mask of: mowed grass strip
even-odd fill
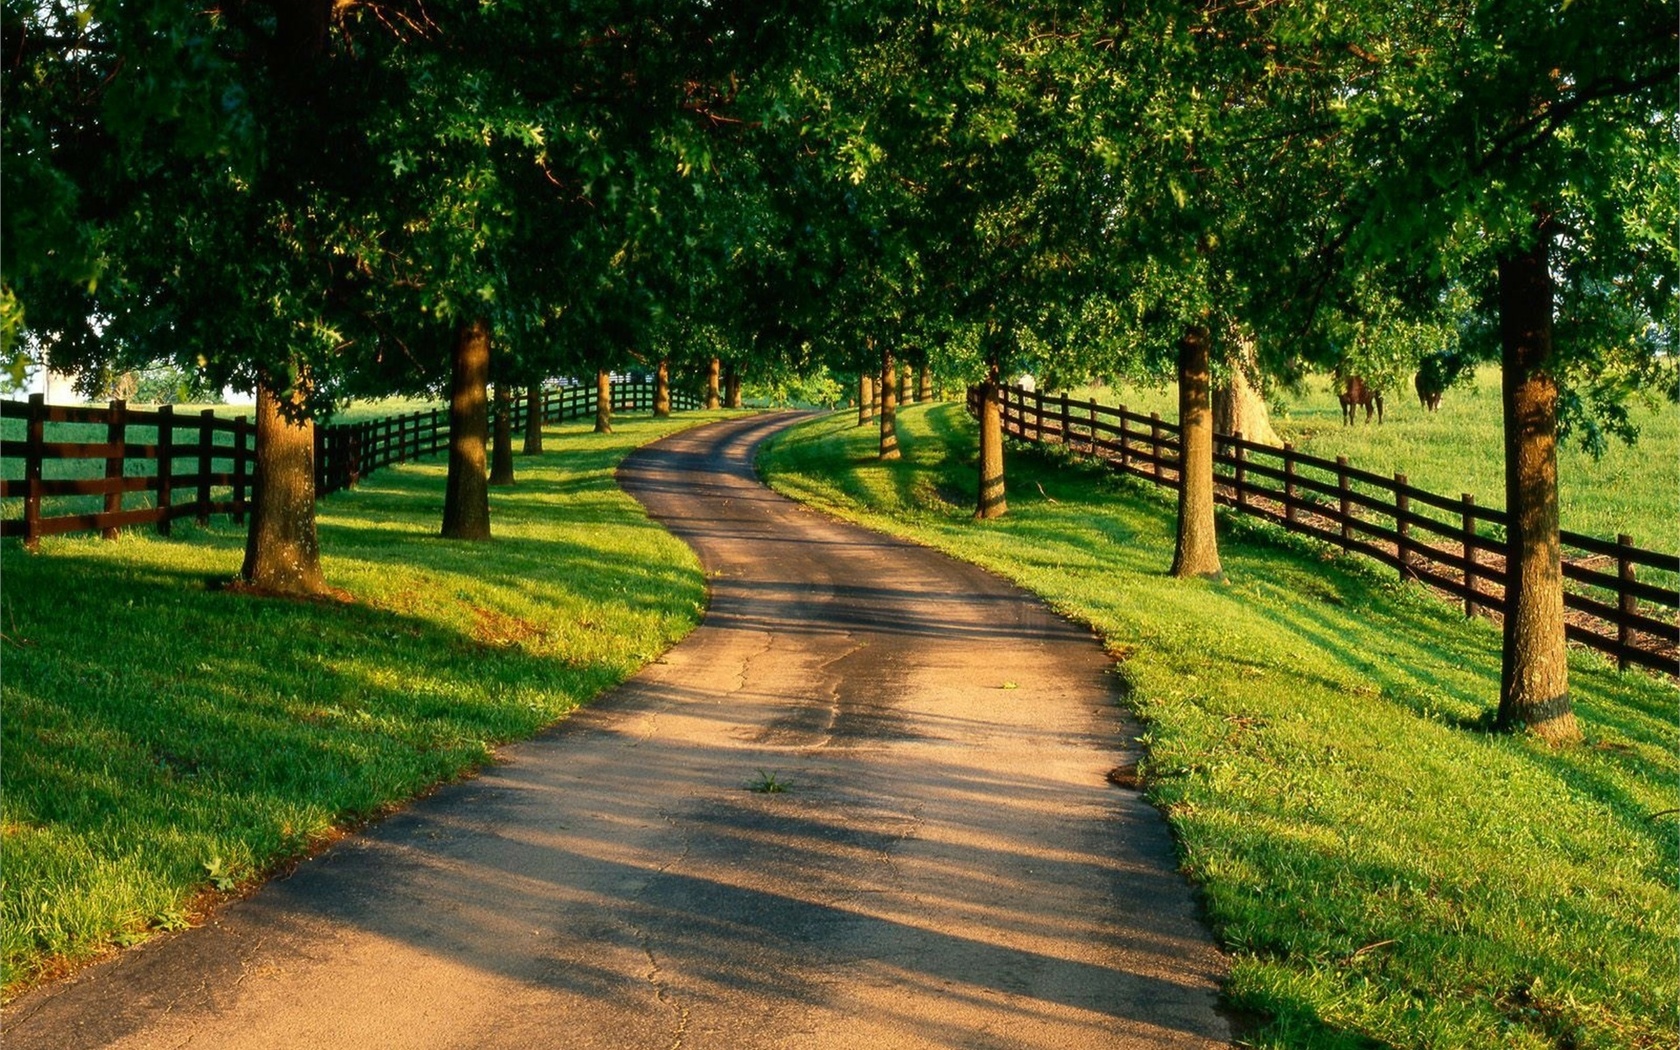
[[[1387,574],[1235,517],[1221,521],[1225,585],[1169,579],[1175,517],[1170,492],[1037,451],[1009,452],[1009,517],[973,523],[975,432],[960,405],[938,405],[900,413],[901,462],[877,463],[875,429],[835,416],[793,430],[764,452],[759,467],[777,490],[868,525],[916,539],[1008,576],[1099,631],[1118,657],[1128,699],[1146,727],[1141,782],[1175,829],[1185,872],[1204,889],[1210,923],[1233,956],[1229,1003],[1260,1018],[1249,1037],[1258,1047],[1387,1047],[1650,1048],[1672,1046],[1680,984],[1673,933],[1680,915],[1675,811],[1680,805],[1680,737],[1673,684],[1638,672],[1621,675],[1591,653],[1572,656],[1572,689],[1588,745],[1564,752],[1477,728],[1498,697],[1499,632]]]
[[[0,806],[4,877],[0,908],[6,986],[13,992],[42,973],[191,922],[218,890],[232,891],[353,824],[488,761],[496,744],[530,736],[662,652],[696,625],[704,602],[704,578],[693,554],[616,488],[612,471],[633,447],[713,415],[688,413],[668,421],[620,415],[612,435],[590,434],[582,423],[548,428],[546,455],[519,458],[517,487],[492,490],[493,540],[484,544],[439,540],[445,466],[442,459],[383,470],[320,504],[320,535],[328,580],[355,596],[354,604],[288,602],[212,590],[240,568],[244,530],[224,523],[203,530],[179,521],[172,541],[137,531],[111,543],[92,538],[47,539],[33,556],[9,541],[3,549],[3,801]]]

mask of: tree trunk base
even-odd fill
[[[488,540],[491,535],[486,454],[488,419],[487,390],[490,354],[488,322],[480,319],[461,325],[456,334],[450,411],[451,433],[444,511],[441,535],[445,539]]]
[[[284,396],[263,382],[258,389],[256,412],[256,458],[254,494],[238,589],[246,593],[305,599],[332,597],[336,592],[327,585],[320,562],[315,513],[315,429],[313,421],[302,414],[303,391],[295,390]]]

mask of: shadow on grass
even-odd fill
[[[1623,1024],[1655,1033],[1658,1017],[1672,1017],[1672,953],[1661,965],[1616,964],[1654,956],[1650,915],[1672,905],[1673,827],[1649,814],[1672,804],[1675,739],[1669,683],[1611,673],[1591,654],[1571,658],[1578,714],[1594,747],[1562,753],[1470,727],[1498,696],[1500,637],[1487,623],[1466,623],[1453,606],[1321,545],[1225,516],[1219,528],[1228,586],[1178,585],[1164,579],[1175,524],[1170,490],[1064,459],[1056,450],[1009,448],[1010,516],[974,529],[932,526],[932,539],[1027,580],[1105,628],[1110,644],[1123,652],[1164,768],[1154,773],[1191,862],[1220,904],[1219,923],[1253,967],[1276,967],[1267,995],[1238,1001],[1275,1018],[1254,1032],[1259,1045],[1387,1046],[1360,1033],[1433,1032],[1444,1042],[1474,1043],[1514,1023],[1562,1046],[1576,1028],[1594,1035],[1591,1045],[1618,1045]],[[957,413],[929,412],[918,438],[956,442],[930,471],[948,471],[971,447],[971,425]],[[1530,1012],[1508,1008],[1518,987],[1552,989]],[[1462,912],[1420,922],[1438,893],[1462,904]],[[1363,947],[1396,939],[1430,946],[1358,955]],[[813,460],[792,467],[843,479],[844,471]],[[1398,996],[1416,1016],[1399,1017],[1378,1001]],[[1014,497],[1042,486],[1052,505]],[[1432,930],[1462,929],[1462,936],[1434,941]],[[1391,896],[1423,893],[1411,906]]]
[[[338,824],[357,821],[484,762],[495,743],[528,736],[632,671],[694,623],[705,588],[690,554],[612,487],[611,468],[627,449],[622,439],[615,447],[564,447],[530,461],[518,499],[492,495],[500,538],[475,545],[436,538],[444,464],[428,461],[380,471],[357,489],[322,501],[319,530],[330,582],[354,588],[359,603],[298,603],[215,590],[237,572],[244,539],[237,526],[178,524],[176,538],[54,541],[36,556],[7,543],[2,624],[7,696],[4,721],[7,889],[2,903],[7,981],[25,974],[45,956],[96,953],[116,934],[171,915],[204,884],[210,858],[242,878],[305,850]]]

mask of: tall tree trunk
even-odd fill
[[[743,408],[742,395],[742,375],[735,363],[730,363],[727,367],[725,375],[725,406],[731,409],[739,409]]]
[[[653,413],[656,418],[668,418],[671,414],[671,398],[669,376],[669,358],[662,358],[658,364],[656,372],[656,384]]]
[[[894,460],[901,458],[896,431],[896,408],[897,404],[896,385],[897,378],[893,356],[889,347],[883,345],[881,352],[881,386],[879,460]]]
[[[1237,335],[1232,340],[1235,348],[1228,361],[1227,378],[1214,389],[1212,398],[1213,426],[1216,432],[1223,434],[1240,434],[1246,441],[1280,447],[1283,442],[1271,424],[1266,404],[1249,377],[1254,374],[1256,353],[1252,337]]]
[[[1171,576],[1217,579],[1223,576],[1218,552],[1214,510],[1212,416],[1209,400],[1209,333],[1205,327],[1193,326],[1187,329],[1179,345],[1180,452],[1177,539]]]
[[[540,455],[543,451],[543,410],[544,396],[540,384],[528,389],[526,397],[526,424],[523,451],[524,455]]]
[[[603,367],[599,369],[597,375],[596,415],[594,433],[612,433],[612,392],[611,371]]]
[[[1569,698],[1559,526],[1556,453],[1558,388],[1553,371],[1553,293],[1549,267],[1549,233],[1542,229],[1532,250],[1509,254],[1499,261],[1499,283],[1507,513],[1509,550],[1503,631],[1501,696],[1496,724],[1503,730],[1525,729],[1558,746],[1582,739]]]
[[[450,410],[451,433],[442,536],[451,539],[485,540],[491,538],[486,463],[488,416],[487,392],[490,352],[490,336],[487,320],[477,319],[458,328],[455,342]]]
[[[931,369],[925,362],[920,368],[918,375],[918,381],[915,399],[917,403],[923,403],[932,400],[933,394]]]
[[[988,519],[1004,515],[1007,510],[1005,494],[1005,472],[1003,451],[1002,416],[996,365],[990,368],[981,390],[979,424],[979,455],[977,504],[975,514],[976,519]]]
[[[316,490],[314,421],[301,413],[307,390],[301,387],[282,395],[264,375],[257,389],[254,487],[246,546],[240,577],[245,587],[265,593],[305,597],[331,593],[321,568],[315,514]]]
[[[860,374],[858,410],[858,425],[862,426],[873,420],[875,415],[875,383],[874,376],[868,370]]]
[[[721,404],[719,385],[721,366],[720,358],[712,357],[709,362],[707,376],[707,386],[705,396],[705,408],[709,410],[717,410]]]
[[[491,468],[489,482],[490,486],[511,486],[515,484],[514,467],[514,456],[512,444],[512,395],[505,383],[497,383],[494,392],[493,438]]]
[[[907,362],[902,364],[899,376],[897,404],[906,405],[913,403],[913,369]]]

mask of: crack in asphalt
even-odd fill
[[[666,1050],[680,1050],[685,1039],[691,1010],[672,996],[669,983],[663,978],[664,971],[653,949],[653,934],[639,924],[626,919],[620,921],[630,930],[648,961],[649,968],[642,978],[653,988],[656,1001],[676,1014],[676,1030]],[[637,903],[642,902],[655,881],[685,861],[692,854],[692,839],[684,833],[680,839],[682,847],[678,855],[655,869],[653,876],[642,883],[630,897]],[[680,829],[684,826],[668,813],[660,813],[661,816],[672,829]]]
[[[869,647],[868,643],[857,638],[854,632],[846,631],[843,636],[851,644],[845,651],[818,665],[817,671],[829,681],[828,696],[828,719],[823,731],[823,739],[809,750],[816,751],[826,748],[834,739],[833,731],[839,720],[842,707],[842,687],[845,679],[839,674],[831,673],[831,668]]]

